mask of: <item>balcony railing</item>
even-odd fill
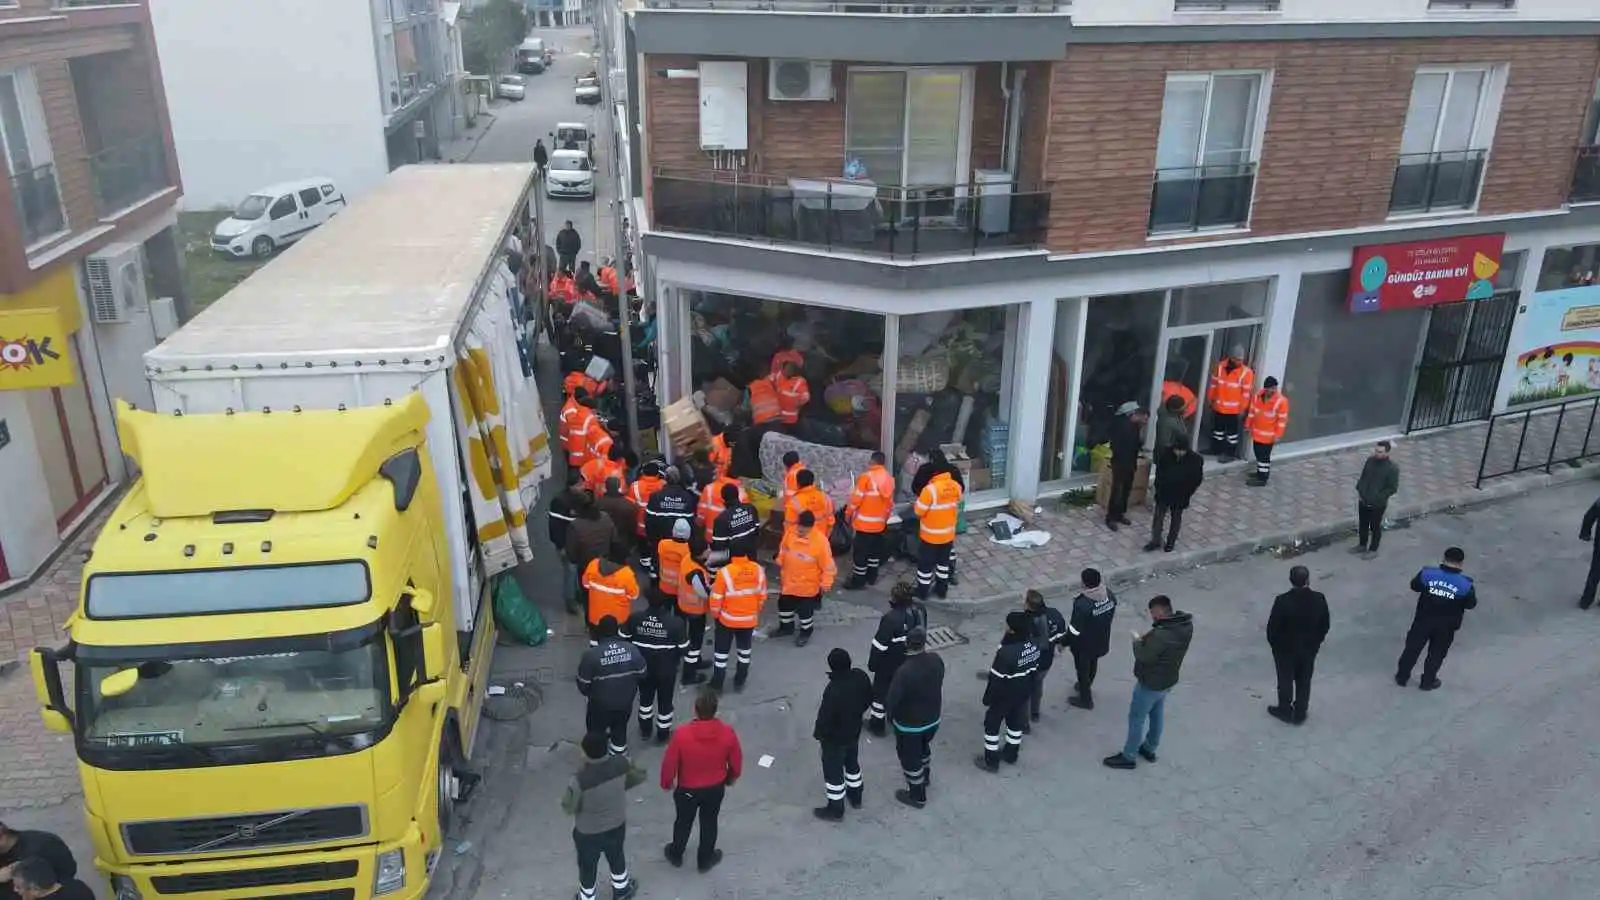
[[[731,178],[656,173],[653,178],[653,224],[664,230],[907,259],[974,255],[1043,247],[1051,197],[1046,189],[1016,190],[1010,185],[994,184],[894,187],[867,182],[818,179],[784,179],[746,175]]]
[[[684,10],[758,11],[851,14],[955,15],[1016,14],[1068,14],[1071,9],[1071,0],[1042,0],[1021,3],[1002,0],[934,0],[927,2],[838,2],[831,0],[642,0],[644,8],[654,10]]]
[[[1600,202],[1600,144],[1578,147],[1573,183],[1569,197],[1569,202]]]
[[[1488,10],[1514,10],[1517,5],[1517,0],[1428,0],[1428,10],[1433,11],[1465,11]]]
[[[1180,12],[1281,12],[1281,0],[1174,0],[1174,11]]]
[[[47,164],[22,171],[10,177],[10,186],[25,245],[31,246],[48,237],[65,231],[66,223],[54,166]]]
[[[1400,214],[1471,208],[1475,205],[1487,154],[1486,149],[1401,155],[1395,173],[1391,195],[1390,212]]]
[[[130,207],[170,186],[167,170],[164,145],[159,134],[153,132],[114,145],[89,157],[100,212],[103,217]]]
[[[1253,163],[1156,170],[1148,226],[1150,233],[1177,233],[1243,226],[1248,222],[1256,169]]]

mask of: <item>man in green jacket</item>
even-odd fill
[[[1103,759],[1104,766],[1117,769],[1134,769],[1137,765],[1136,755],[1151,763],[1155,763],[1164,725],[1164,704],[1170,690],[1178,683],[1180,668],[1193,636],[1193,619],[1189,613],[1174,610],[1170,598],[1158,594],[1147,603],[1153,625],[1147,632],[1133,632],[1134,673],[1136,681],[1129,709],[1127,739],[1122,750]]]
[[[1350,551],[1370,558],[1378,551],[1387,504],[1399,487],[1399,467],[1388,457],[1392,446],[1388,440],[1377,443],[1371,456],[1366,460],[1356,485],[1358,500],[1358,544]]]
[[[578,857],[579,885],[577,900],[596,900],[599,857],[604,855],[611,871],[612,895],[615,900],[628,900],[636,895],[638,882],[628,872],[624,854],[627,803],[625,792],[646,780],[646,772],[635,768],[624,755],[608,755],[607,736],[603,731],[585,734],[581,744],[586,760],[568,786],[562,801],[563,810],[575,817],[573,836]]]

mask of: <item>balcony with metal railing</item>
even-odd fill
[[[66,231],[66,219],[54,166],[47,164],[24,170],[10,177],[10,188],[24,244],[31,247],[52,236]]]
[[[1150,234],[1173,234],[1242,227],[1248,223],[1256,173],[1254,162],[1156,170],[1154,181],[1148,226]]]
[[[1577,157],[1573,180],[1568,202],[1579,203],[1600,202],[1600,145],[1589,145],[1577,147]]]
[[[1488,150],[1465,150],[1401,155],[1394,175],[1390,207],[1390,214],[1411,214],[1470,209],[1476,206]]]
[[[1037,0],[1019,3],[1015,0],[924,0],[920,2],[905,0],[889,0],[885,2],[837,2],[833,0],[643,0],[641,7],[650,10],[704,11],[708,10],[881,15],[963,15],[1068,14],[1071,8],[1071,0]]]
[[[659,230],[780,246],[800,247],[909,261],[1036,250],[1044,247],[1051,197],[1045,188],[1022,189],[1007,184],[971,184],[904,187],[838,179],[783,178],[744,174],[726,177],[701,174],[674,174],[658,171],[652,178],[653,226]]]
[[[160,134],[152,131],[112,145],[89,156],[98,208],[102,217],[111,217],[172,186],[166,161],[165,147]]]

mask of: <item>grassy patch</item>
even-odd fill
[[[253,259],[235,259],[212,250],[210,246],[210,236],[216,224],[228,215],[228,211],[182,212],[178,217],[179,239],[184,260],[184,274],[186,287],[195,311],[203,309],[254,272],[263,263]]]

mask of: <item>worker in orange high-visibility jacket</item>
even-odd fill
[[[732,450],[728,439],[726,430],[718,426],[712,426],[716,431],[712,439],[708,455],[710,463],[714,468],[716,477],[721,478],[727,477],[731,468],[731,456]]]
[[[740,503],[749,503],[748,498],[740,482],[730,477],[718,476],[701,490],[697,513],[707,544],[711,541],[712,529],[717,517],[725,510],[726,506],[722,499],[723,487],[730,486],[737,490]]]
[[[1252,399],[1245,426],[1251,438],[1256,462],[1256,471],[1247,482],[1252,486],[1264,486],[1269,480],[1271,468],[1271,454],[1275,444],[1285,433],[1289,412],[1289,401],[1278,389],[1277,378],[1269,376],[1262,383],[1263,389]]]
[[[789,498],[799,489],[796,480],[799,472],[805,468],[801,461],[799,454],[792,450],[784,453],[780,461],[784,467],[783,482],[783,488],[778,498],[780,510],[787,505]]]
[[[666,481],[662,476],[662,463],[658,460],[650,460],[640,467],[638,478],[629,486],[625,494],[637,510],[635,529],[635,536],[642,540],[645,536],[645,522],[650,499],[660,490],[666,486]]]
[[[603,421],[596,415],[592,420],[585,437],[585,457],[586,461],[611,458],[613,450],[621,450]]]
[[[831,535],[835,520],[835,506],[833,500],[816,485],[815,473],[802,468],[796,475],[797,490],[791,494],[786,504],[784,514],[784,534],[792,533],[797,527],[801,512],[811,511],[817,526],[825,535]]]
[[[625,495],[626,475],[625,451],[619,446],[613,444],[605,457],[590,458],[581,466],[580,473],[583,484],[596,498],[602,494],[604,486],[608,478],[617,478],[624,487]]]
[[[677,590],[677,610],[688,625],[688,645],[683,658],[682,682],[686,685],[697,683],[702,680],[702,650],[707,622],[707,610],[714,577],[691,552],[681,558],[678,565]],[[679,522],[673,525],[675,535],[680,534],[687,523]]]
[[[682,563],[685,557],[693,555],[691,545],[692,529],[686,521],[682,523],[685,527],[680,529],[675,521],[671,536],[658,542],[653,551],[660,565],[660,573],[656,581],[656,590],[659,595],[676,600],[679,593]]]
[[[888,551],[886,530],[893,511],[895,484],[886,467],[886,456],[881,452],[873,452],[868,469],[857,478],[845,511],[846,519],[854,531],[851,577],[844,586],[846,590],[857,590],[876,583],[880,567]]]
[[[1248,410],[1254,386],[1254,372],[1239,357],[1239,353],[1230,353],[1218,362],[1211,375],[1207,390],[1208,402],[1212,413],[1211,448],[1214,455],[1225,461],[1235,459],[1239,456],[1242,419]]]
[[[765,570],[740,548],[735,550],[729,561],[714,578],[709,601],[709,612],[717,627],[713,645],[713,669],[710,686],[719,692],[724,686],[730,650],[736,650],[738,662],[733,684],[736,690],[742,689],[748,678],[751,661],[753,635],[766,599],[768,586]]]
[[[619,278],[615,267],[611,260],[606,260],[597,271],[597,281],[604,290],[613,297],[619,296]]]
[[[761,377],[749,383],[748,388],[752,424],[757,425],[776,423],[781,413],[777,389],[771,377]]]
[[[800,372],[800,368],[792,361],[788,361],[783,364],[782,374],[773,378],[780,412],[778,419],[781,423],[791,426],[798,422],[801,411],[811,398],[809,384]]]
[[[926,599],[930,591],[943,598],[947,594],[950,572],[950,565],[963,489],[951,476],[949,472],[941,471],[928,482],[915,502],[914,512],[919,521],[919,540],[916,597],[920,600]]]
[[[563,380],[563,387],[566,395],[571,396],[578,390],[583,390],[591,397],[597,397],[604,393],[609,387],[607,382],[597,380],[591,377],[583,370],[568,373]]]
[[[589,393],[581,387],[569,394],[559,413],[558,422],[558,435],[569,467],[575,469],[580,468],[586,459],[588,431],[595,416],[589,405]]]
[[[796,647],[804,647],[811,640],[814,616],[823,593],[831,589],[836,578],[837,570],[826,532],[817,527],[817,522],[811,510],[804,510],[797,516],[796,527],[783,536],[777,558],[780,571],[779,624],[772,637],[794,634]]]
[[[587,620],[591,630],[591,647],[597,643],[592,638],[593,629],[604,617],[609,616],[619,621],[625,621],[632,613],[632,605],[639,596],[639,586],[633,570],[619,558],[621,554],[614,549],[606,557],[593,560],[584,572],[581,583],[588,596]]]
[[[563,272],[558,271],[551,279],[548,291],[549,298],[564,305],[572,303],[576,298],[578,293],[575,282],[572,277]]]
[[[805,360],[803,355],[792,346],[787,346],[774,353],[770,361],[769,375],[776,376],[783,374],[785,365],[792,362],[797,368],[803,368]]]
[[[1197,398],[1193,390],[1180,381],[1168,379],[1162,382],[1162,406],[1166,405],[1169,399],[1176,396],[1182,399],[1182,406],[1179,412],[1182,418],[1187,420],[1195,414],[1198,407]]]

